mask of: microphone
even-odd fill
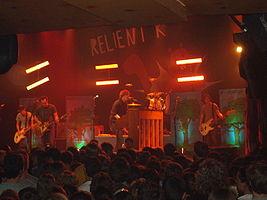
[[[133,97],[129,97],[129,98],[132,102],[137,103],[139,101]]]

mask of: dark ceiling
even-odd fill
[[[55,30],[59,30],[103,26],[141,26],[159,24],[175,23],[182,20],[186,20],[187,16],[194,15],[206,15],[229,14],[261,13],[267,11],[267,0],[42,0],[0,0],[0,34],[10,34],[38,32]]]

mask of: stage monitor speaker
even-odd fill
[[[15,35],[0,35],[0,74],[3,74],[7,72],[13,65],[17,63],[18,51],[18,43],[17,36]]]

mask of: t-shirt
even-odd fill
[[[29,127],[31,123],[30,123],[32,119],[32,114],[29,112],[27,112],[26,115],[22,115],[21,113],[18,113],[16,117],[16,120],[19,124],[21,129],[27,127]]]
[[[210,104],[206,104],[202,105],[201,112],[203,115],[203,121],[200,123],[204,123],[211,119],[217,120],[218,118],[218,117],[216,113],[217,110],[219,110],[218,106],[214,103],[208,103]]]
[[[36,109],[35,114],[39,120],[43,123],[43,122],[54,121],[54,113],[58,112],[57,111],[55,106],[51,104],[50,104],[46,106],[41,106]]]

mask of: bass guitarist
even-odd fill
[[[41,141],[40,141],[43,148],[44,148],[50,145],[53,145],[53,143],[55,135],[55,126],[59,121],[59,119],[56,107],[52,104],[49,104],[48,101],[48,97],[46,96],[41,96],[39,100],[41,104],[36,110],[35,113],[35,119],[40,125],[40,135]]]
[[[23,131],[25,130],[29,127],[33,126],[33,122],[32,113],[27,111],[23,105],[19,105],[18,109],[18,113],[16,117],[16,124],[17,134],[15,135],[21,136],[19,135],[23,134],[23,139],[18,143],[19,147],[24,148],[25,148],[29,151],[31,148],[31,132],[29,128],[29,131],[25,132]],[[25,138],[24,136],[25,134]]]
[[[203,124],[210,122],[209,125],[213,127],[211,128],[214,130],[211,130],[205,134],[201,134],[203,135],[203,142],[207,143],[208,145],[213,146],[221,145],[221,136],[218,132],[216,121],[217,123],[220,118],[221,120],[225,119],[225,116],[220,112],[219,108],[216,103],[213,103],[209,94],[206,93],[202,95],[202,100],[204,104],[203,104],[201,108],[200,119],[200,124],[199,129],[201,133],[206,131],[204,130],[203,129]]]

